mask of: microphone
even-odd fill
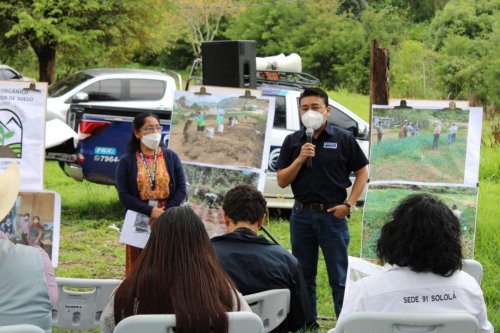
[[[314,131],[312,128],[308,128],[306,129],[307,143],[312,143],[312,138]],[[308,168],[312,168],[312,159],[310,156],[307,161],[307,166]]]

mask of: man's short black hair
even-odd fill
[[[414,194],[404,198],[392,212],[389,221],[383,226],[380,239],[377,244],[377,252],[379,259],[390,264],[402,267],[407,267],[416,272],[431,272],[444,276],[450,276],[462,267],[462,249],[460,239],[460,226],[457,218],[446,204],[437,198],[429,194]]]
[[[254,187],[246,185],[239,185],[228,191],[224,198],[223,207],[222,207],[226,215],[235,223],[239,221],[247,221],[253,224],[257,222],[266,212],[266,207],[267,203],[262,194]]]
[[[322,98],[324,102],[327,107],[329,106],[329,99],[327,93],[323,90],[319,88],[309,87],[304,89],[299,98],[299,104],[304,97],[314,96]]]

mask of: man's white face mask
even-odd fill
[[[154,150],[155,149],[159,146],[161,139],[161,133],[152,133],[150,134],[144,135],[141,139],[141,141],[144,145],[150,149]]]
[[[306,128],[311,128],[314,130],[316,130],[320,128],[324,121],[324,115],[326,111],[322,113],[316,112],[318,111],[308,110],[301,117],[302,122]]]

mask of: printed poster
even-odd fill
[[[387,220],[389,212],[397,205],[399,201],[410,194],[426,192],[435,195],[448,205],[460,222],[464,258],[473,258],[476,224],[481,133],[483,108],[472,107],[449,109],[441,109],[431,102],[426,105],[418,103],[418,108],[404,107],[373,106],[371,127],[370,182],[364,208],[361,257],[371,259],[376,259],[375,247],[382,227]]]
[[[171,141],[169,147],[177,153],[183,162],[192,163],[197,163],[206,165],[251,168],[259,170],[266,170],[268,165],[269,147],[274,116],[274,98],[262,97],[258,91],[246,89],[201,87],[199,92],[175,92],[175,98],[170,137]]]
[[[185,204],[190,206],[201,219],[205,225],[210,238],[228,233],[224,222],[222,206],[225,194],[231,189],[238,185],[247,185],[255,187],[262,191],[265,178],[261,177],[261,173],[255,170],[224,167],[215,167],[185,163],[184,168],[188,189],[187,200]]]
[[[40,246],[50,256],[53,267],[57,267],[60,235],[60,225],[61,203],[60,197],[58,193],[51,191],[37,191],[35,192],[20,192],[12,209],[0,223],[0,229],[13,243],[34,246]]]
[[[46,83],[0,81],[0,171],[5,170],[9,163],[14,162],[20,166],[21,180],[20,191],[39,191],[43,189],[43,169],[45,154],[44,144],[45,140],[45,123],[47,88]]]

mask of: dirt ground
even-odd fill
[[[227,232],[225,224],[223,218],[223,212],[222,208],[207,208],[206,205],[203,205],[195,203],[190,203],[193,210],[200,218],[203,222],[208,233],[210,238],[211,238],[225,234]]]
[[[218,133],[216,124],[214,119],[207,117],[206,120],[205,133],[197,132],[196,122],[192,121],[186,127],[186,121],[176,125],[175,129],[172,129],[169,147],[178,154],[181,160],[185,162],[198,162],[221,165],[229,165],[250,167],[257,168],[261,167],[264,142],[264,132],[258,130],[250,118],[246,123],[243,118],[236,126],[229,126],[225,120],[223,133]],[[214,128],[214,134],[213,139],[208,138],[206,135],[208,127]]]

